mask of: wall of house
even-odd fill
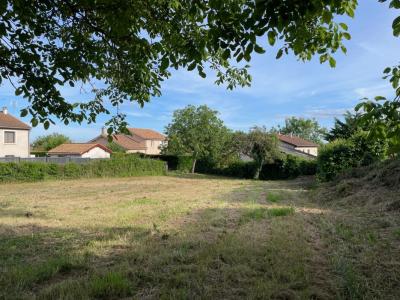
[[[146,153],[146,150],[127,150],[126,153]]]
[[[157,140],[147,140],[145,141],[146,145],[146,149],[147,148],[145,153],[147,154],[154,155],[159,155],[161,151],[160,146],[161,148],[162,142],[163,141]]]
[[[25,158],[30,156],[29,135],[29,130],[6,129],[0,129],[0,157],[11,156],[17,157],[21,157]],[[5,144],[4,131],[11,131],[15,132],[15,144]]]
[[[82,155],[81,157],[84,158],[110,158],[110,153],[106,151],[99,147],[96,147],[83,154]]]
[[[303,152],[311,155],[316,156],[318,155],[318,148],[316,147],[296,147],[295,150]]]

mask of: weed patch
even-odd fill
[[[281,194],[272,192],[268,192],[267,196],[266,197],[267,201],[274,203],[280,202],[282,200],[282,196]]]
[[[267,210],[267,212],[268,216],[273,217],[279,217],[293,215],[295,211],[293,207],[279,207],[275,208],[271,208]]]
[[[103,299],[112,299],[126,297],[132,294],[131,284],[127,277],[120,273],[111,271],[104,275],[95,276],[90,280],[89,285],[89,294],[93,297]]]

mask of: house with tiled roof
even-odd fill
[[[71,157],[92,158],[92,159],[99,158],[110,158],[112,151],[108,148],[103,145],[94,143],[64,143],[50,150],[46,153],[51,157]]]
[[[128,128],[130,134],[116,134],[112,136],[112,142],[114,143],[126,151],[126,153],[142,153],[152,155],[159,155],[161,150],[161,146],[166,142],[166,137],[160,133],[156,131],[151,129],[135,128]],[[105,146],[109,145],[108,135],[104,127],[101,134],[95,138],[89,141],[89,143],[96,143],[101,144]]]
[[[314,158],[318,156],[318,151],[319,145],[315,143],[301,138],[293,135],[287,135],[277,134],[279,142],[279,147],[281,151],[290,154],[307,157]]]
[[[10,114],[5,106],[0,112],[0,157],[18,157],[25,158],[30,156],[29,136],[31,127],[26,124]]]

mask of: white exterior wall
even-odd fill
[[[29,130],[10,129],[6,129],[0,128],[0,157],[4,157],[8,155],[18,157],[26,158],[30,156],[29,141]],[[4,131],[10,131],[15,132],[15,144],[4,144]]]
[[[314,156],[318,156],[318,148],[316,147],[296,147],[295,150],[303,152]]]
[[[110,153],[99,147],[96,147],[83,154],[82,155],[81,157],[84,158],[110,158]]]

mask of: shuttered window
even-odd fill
[[[4,143],[7,144],[14,144],[15,142],[15,132],[11,131],[5,131],[4,134]]]

